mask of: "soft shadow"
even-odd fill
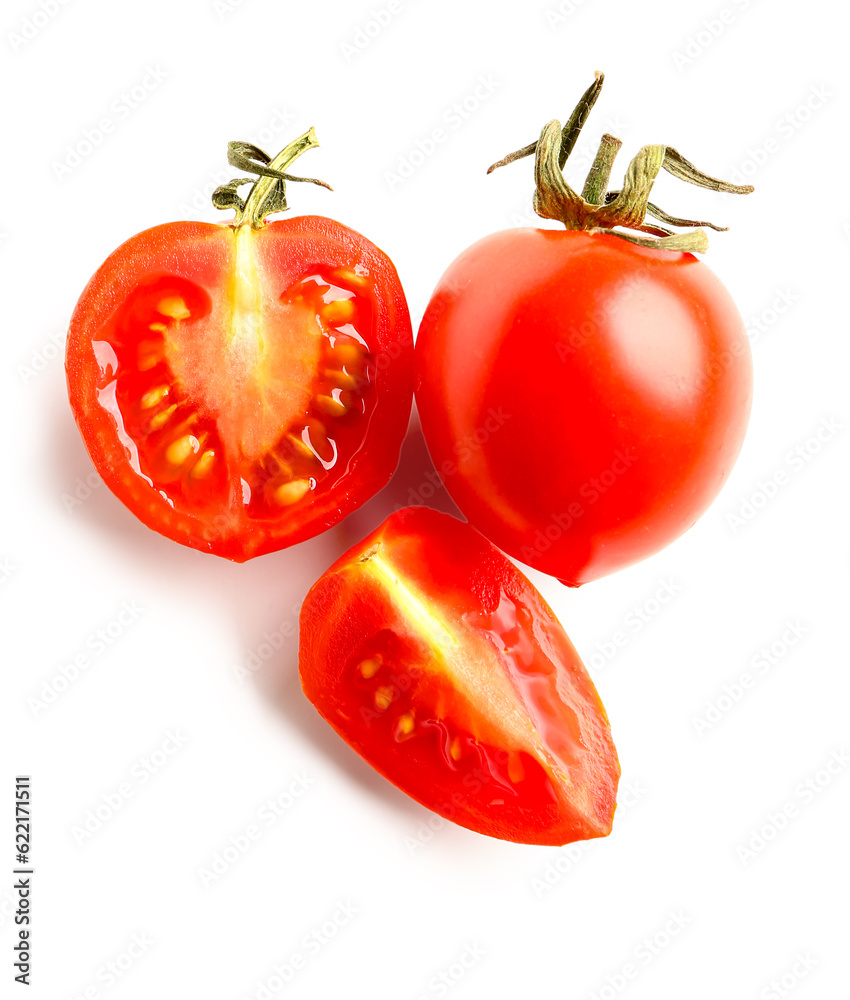
[[[322,755],[350,780],[391,807],[414,826],[430,815],[425,809],[398,789],[375,770],[335,732],[303,694],[298,676],[297,652],[293,650],[275,664],[270,663],[259,672],[256,681],[257,688],[287,724],[308,742],[319,750]]]

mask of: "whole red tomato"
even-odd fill
[[[697,233],[666,237],[662,227],[628,224],[663,237],[632,242],[601,228],[602,221],[619,223],[613,210],[623,197],[582,200],[566,186],[557,164],[560,128],[556,121],[545,128],[537,150],[538,212],[576,226],[581,220],[595,231],[515,229],[481,239],[454,261],[439,282],[423,318],[417,341],[418,384],[416,392],[423,432],[435,464],[453,498],[470,522],[507,553],[571,585],[579,585],[653,554],[695,523],[723,485],[741,447],[752,400],[751,354],[743,323],[724,285],[692,253],[667,250],[664,246],[701,245]],[[655,157],[655,168],[693,170],[692,182],[738,190],[701,174],[672,150],[647,146],[640,156]]]
[[[453,517],[424,508],[407,508],[396,513],[328,569],[305,598],[300,619],[300,671],[303,691],[333,728],[378,771],[424,805],[463,826],[488,835],[523,843],[559,844],[610,833],[620,770],[606,713],[591,680],[559,622],[535,588],[508,559],[476,531]]]
[[[317,144],[312,129],[270,162],[253,165],[262,175],[245,203],[228,184],[219,203],[237,207],[237,219],[226,225],[179,221],[141,232],[119,247],[92,277],[74,312],[68,338],[66,367],[71,406],[90,455],[107,485],[149,527],[188,546],[239,561],[309,538],[340,520],[385,485],[395,468],[412,401],[413,349],[408,310],[398,276],[389,258],[362,235],[330,219],[310,216],[265,223],[265,214],[285,208],[282,181],[284,167],[301,152]],[[257,158],[262,151],[239,145]]]

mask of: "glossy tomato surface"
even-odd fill
[[[607,835],[611,830],[619,768],[606,713],[590,679],[568,637],[541,595],[505,556],[469,525],[427,508],[407,508],[392,515],[378,529],[334,564],[312,588],[301,609],[300,668],[303,691],[333,728],[376,769],[420,803],[463,826],[491,836],[524,843],[557,844]]]
[[[381,488],[394,472],[412,401],[412,337],[405,299],[392,261],[362,235],[322,217],[299,217],[266,224],[262,229],[180,221],[137,234],[113,253],[92,278],[78,304],[70,326],[66,363],[70,402],[90,455],[109,488],[148,526],[191,547],[240,561],[308,539],[341,519]]]
[[[750,409],[752,390],[751,354],[743,323],[729,294],[714,274],[691,254],[641,248],[610,234],[516,228],[482,239],[457,258],[440,280],[422,321],[417,342],[418,376],[417,399],[428,449],[450,493],[470,522],[510,555],[573,586],[593,580],[656,552],[694,524],[721,488],[741,447]]]

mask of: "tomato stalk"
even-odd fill
[[[593,83],[584,94],[564,127],[555,119],[544,125],[538,140],[492,164],[488,171],[534,154],[536,185],[533,208],[539,216],[560,221],[567,229],[609,233],[641,246],[659,249],[704,253],[709,243],[703,226],[719,231],[726,229],[713,223],[674,217],[649,201],[650,191],[661,168],[693,185],[717,191],[746,195],[754,190],[751,185],[735,185],[705,174],[672,147],[663,145],[643,146],[630,163],[621,190],[606,191],[613,165],[622,143],[612,135],[604,134],[580,196],[565,180],[563,169],[602,87],[604,74],[597,72]],[[686,233],[676,233],[666,226],[690,228]],[[646,223],[647,214],[658,222]],[[636,232],[622,232],[616,226]]]
[[[212,196],[214,207],[221,209],[235,209],[235,215],[232,224],[235,228],[246,224],[254,229],[263,228],[267,215],[288,210],[285,188],[285,181],[309,182],[332,190],[331,186],[322,180],[292,175],[285,172],[287,167],[304,152],[319,145],[313,127],[290,143],[272,159],[263,150],[249,143],[238,141],[228,143],[228,162],[239,169],[258,174],[257,178],[237,177],[216,189]],[[237,188],[247,183],[253,184],[246,200],[239,196]]]

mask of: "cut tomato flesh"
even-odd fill
[[[412,508],[392,516],[379,530],[341,559],[313,588],[302,610],[301,674],[305,693],[340,734],[387,777],[430,808],[478,831],[529,843],[560,843],[609,833],[619,770],[605,711],[573,647],[541,597],[513,565],[472,528],[434,511]]]
[[[403,435],[412,392],[409,322],[398,287],[387,287],[389,262],[368,241],[328,220],[312,220],[345,233],[338,244],[301,232],[311,220],[293,220],[256,230],[223,226],[193,227],[184,223],[162,228],[182,247],[176,255],[149,248],[153,237],[141,233],[111,271],[136,269],[131,278],[119,272],[105,293],[88,290],[77,310],[100,315],[78,321],[82,333],[69,336],[69,380],[75,351],[87,373],[72,401],[94,458],[118,479],[119,454],[110,453],[103,426],[88,431],[85,422],[98,423],[97,411],[108,414],[124,462],[172,508],[161,516],[174,532],[197,533],[183,515],[206,520],[201,539],[188,541],[239,558],[280,546],[259,535],[244,537],[252,525],[274,533],[308,536],[304,524],[314,511],[318,520],[333,523],[358,494],[370,495],[389,476]],[[337,513],[331,494],[358,464],[380,400],[384,411],[399,424],[386,430],[379,475],[347,492]],[[395,339],[395,350],[383,363],[381,391],[377,360]]]

